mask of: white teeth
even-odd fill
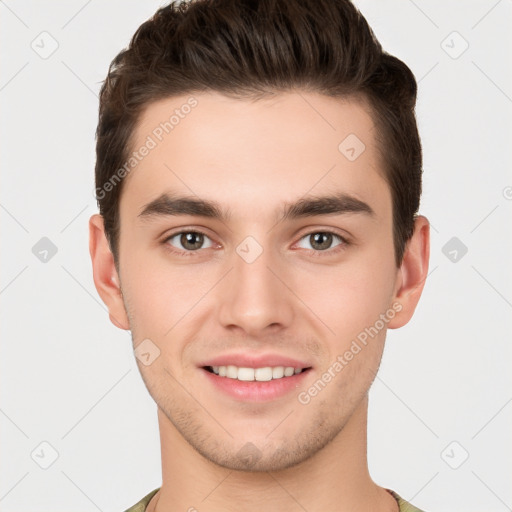
[[[253,381],[255,378],[255,370],[252,368],[238,368],[237,373],[233,378],[238,378],[238,380],[249,381]]]
[[[242,381],[268,381],[285,377],[289,377],[295,374],[300,374],[303,370],[302,368],[286,367],[281,366],[275,367],[250,368],[246,367],[237,367],[233,365],[228,365],[226,366],[215,366],[211,367],[214,373],[220,376],[235,379]]]
[[[236,379],[238,375],[238,369],[236,366],[232,365],[228,365],[226,371],[226,377]]]
[[[254,370],[254,379],[257,381],[269,381],[273,379],[273,375],[272,368],[270,367],[266,367],[262,368],[258,368]]]
[[[273,379],[282,378],[284,375],[284,367],[280,366],[282,367],[274,367],[272,370],[272,377]]]
[[[284,376],[287,377],[292,376],[294,373],[294,368],[292,367],[285,367],[284,370]]]

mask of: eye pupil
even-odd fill
[[[180,242],[184,248],[194,250],[199,249],[203,243],[204,239],[203,235],[200,233],[191,232],[182,234],[180,238]]]
[[[324,232],[320,232],[312,235],[310,237],[312,247],[313,247],[319,250],[323,250],[327,249],[331,246],[332,242],[333,235],[330,233]],[[319,244],[319,246],[315,247],[315,244]]]

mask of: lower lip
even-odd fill
[[[294,390],[297,390],[304,379],[311,369],[303,371],[299,374],[295,374],[291,376],[278,379],[273,379],[269,381],[243,381],[226,377],[221,377],[202,368],[201,371],[205,374],[209,381],[221,391],[232,397],[241,401],[263,402],[277,399],[284,396]]]

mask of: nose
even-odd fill
[[[235,252],[232,259],[233,267],[229,274],[217,291],[218,308],[219,320],[223,327],[233,330],[238,328],[250,336],[255,337],[285,329],[292,324],[294,317],[293,295],[286,285],[286,277],[282,262],[272,256],[270,251],[263,251],[255,261],[246,260]]]

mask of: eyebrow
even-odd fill
[[[308,217],[324,215],[337,215],[351,213],[361,213],[371,216],[375,215],[373,209],[366,203],[354,197],[344,193],[316,197],[312,196],[302,198],[293,203],[286,203],[281,211],[280,221],[291,220]],[[222,208],[217,202],[188,196],[171,195],[164,193],[144,206],[138,216],[143,220],[168,216],[189,215],[217,219],[225,223],[231,218],[230,211]]]

